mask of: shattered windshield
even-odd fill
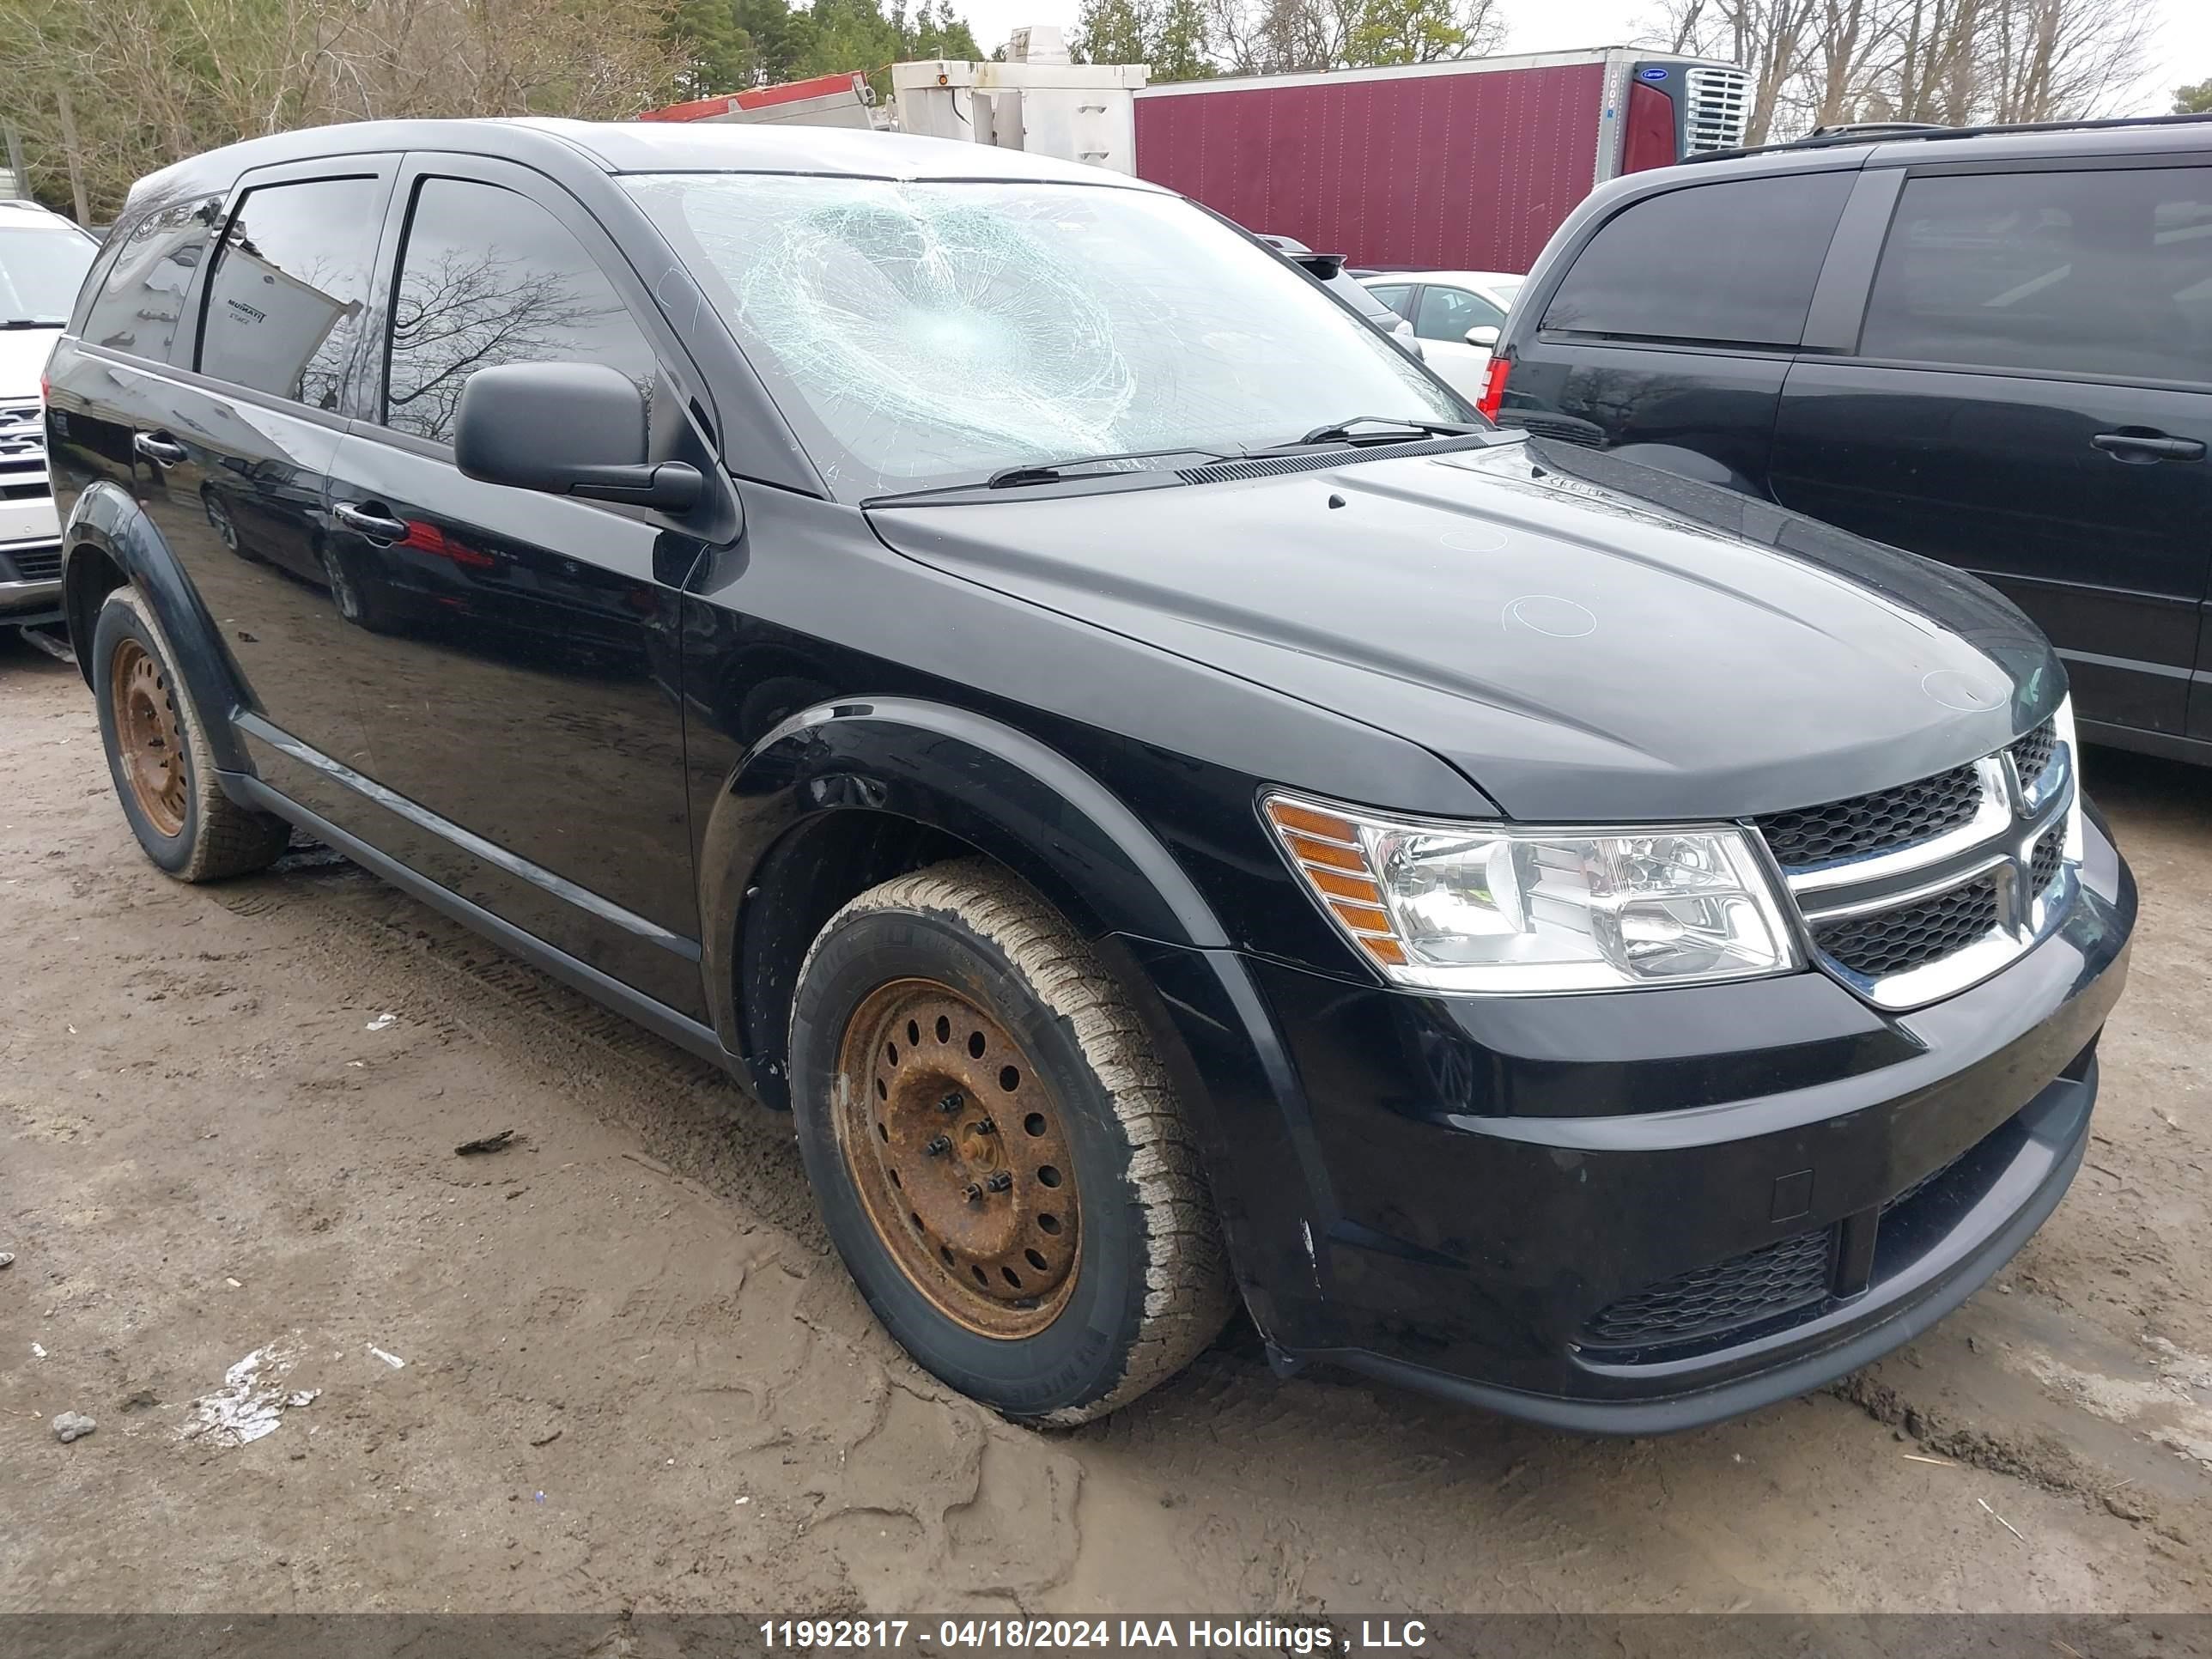
[[[1176,198],[1130,188],[1037,182],[921,182],[758,174],[636,176],[626,181],[690,264],[842,499],[981,480],[1006,467],[1109,453],[1186,448],[1227,453],[1292,441],[1312,428],[1353,415],[1472,420],[1460,401],[1303,276]]]

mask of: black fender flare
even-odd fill
[[[76,499],[64,529],[63,586],[70,635],[79,643],[81,670],[91,685],[90,642],[100,602],[111,583],[85,580],[80,562],[94,552],[105,558],[148,599],[177,659],[175,665],[208,727],[204,734],[222,773],[247,773],[251,769],[233,721],[246,702],[239,678],[221,641],[221,635],[171,548],[135,500],[112,480],[100,480],[88,486]]]
[[[771,728],[735,765],[713,802],[700,838],[699,877],[704,986],[724,1045],[750,1057],[770,1048],[774,1064],[756,1070],[780,1075],[781,1033],[767,1043],[748,1004],[776,990],[747,984],[747,934],[775,925],[757,878],[773,853],[813,818],[854,811],[905,820],[956,840],[1002,862],[1094,935],[1118,934],[1200,948],[1226,947],[1231,940],[1186,872],[1135,812],[1095,777],[1037,738],[992,718],[953,705],[907,697],[841,698],[805,708]]]

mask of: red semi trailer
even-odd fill
[[[1150,87],[1135,93],[1136,173],[1193,198],[1255,231],[1291,237],[1368,266],[1525,272],[1557,226],[1596,184],[1622,173],[1658,167],[1741,143],[1750,99],[1748,76],[1729,64],[1620,47],[1373,69],[1200,81]]]

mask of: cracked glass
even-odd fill
[[[625,181],[690,264],[837,495],[845,499],[981,480],[1004,467],[1129,452],[1187,448],[1226,454],[1295,441],[1313,428],[1353,416],[1473,421],[1461,400],[1304,276],[1176,197],[1122,186],[1027,181],[915,181],[733,173],[639,176]]]

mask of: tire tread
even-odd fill
[[[189,884],[214,881],[260,871],[283,854],[289,842],[290,829],[283,820],[240,806],[223,792],[218,780],[216,761],[204,735],[204,717],[177,668],[175,653],[152,606],[134,586],[125,585],[109,592],[102,608],[121,608],[155,646],[177,704],[178,721],[188,745],[195,834],[185,865],[169,874]],[[96,695],[106,696],[105,664],[94,667]]]
[[[1177,1372],[1216,1338],[1234,1307],[1234,1284],[1198,1149],[1167,1075],[1119,981],[1054,908],[1000,866],[978,858],[941,864],[889,880],[849,901],[825,926],[799,971],[803,983],[821,943],[854,916],[870,912],[924,911],[950,919],[991,941],[1041,1002],[1066,1023],[1107,1095],[1132,1152],[1127,1170],[1146,1244],[1146,1304],[1121,1377],[1097,1398],[1034,1419],[1067,1426],[1103,1417]]]

